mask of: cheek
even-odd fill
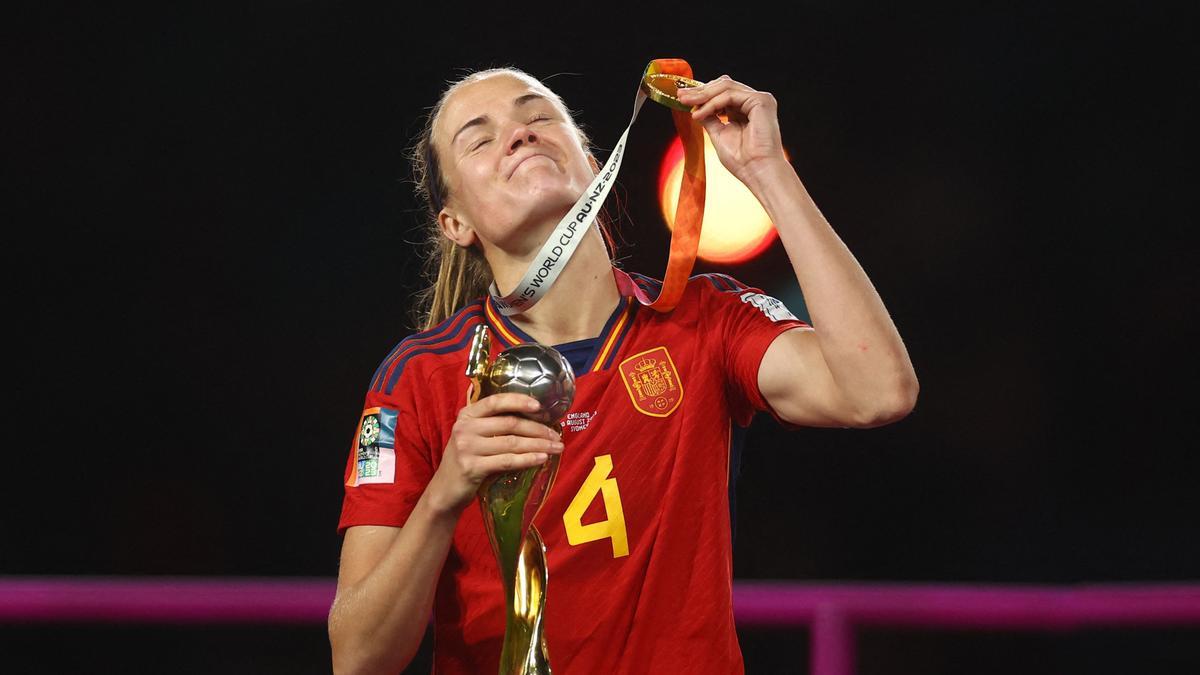
[[[578,157],[574,158],[572,165],[573,169],[572,173],[586,184],[591,182],[597,174],[588,159],[587,155],[580,153]],[[603,165],[598,165],[601,170]]]
[[[491,198],[494,191],[490,178],[490,172],[479,166],[462,166],[457,181],[459,185],[459,194],[464,200],[474,204],[485,202]]]

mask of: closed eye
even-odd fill
[[[531,123],[542,121],[552,121],[553,119],[550,115],[544,114],[539,114],[528,121]],[[470,151],[476,150],[494,139],[488,138],[483,138],[470,147]]]

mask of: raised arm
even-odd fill
[[[705,126],[723,165],[742,181],[761,202],[776,227],[805,298],[814,329],[793,329],[778,336],[765,353],[759,370],[759,386],[764,397],[781,418],[796,424],[814,426],[871,427],[889,423],[907,415],[914,408],[920,386],[905,346],[882,301],[865,272],[817,208],[782,151],[775,98],[724,76],[698,88],[680,90],[680,100],[696,107],[692,117]]]

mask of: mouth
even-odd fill
[[[509,172],[508,177],[510,179],[521,165],[533,159],[542,158],[552,161],[550,157],[546,155],[538,153],[535,153],[527,156],[515,164]]]

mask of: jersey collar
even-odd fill
[[[603,370],[610,366],[633,322],[633,318],[641,304],[633,296],[632,290],[634,283],[627,273],[613,266],[613,272],[620,295],[619,300],[597,339],[598,345],[592,358],[582,373],[576,373],[577,376],[598,370]],[[520,343],[536,341],[495,308],[489,293],[484,302],[484,312],[485,320],[498,344],[497,351],[503,350]]]

